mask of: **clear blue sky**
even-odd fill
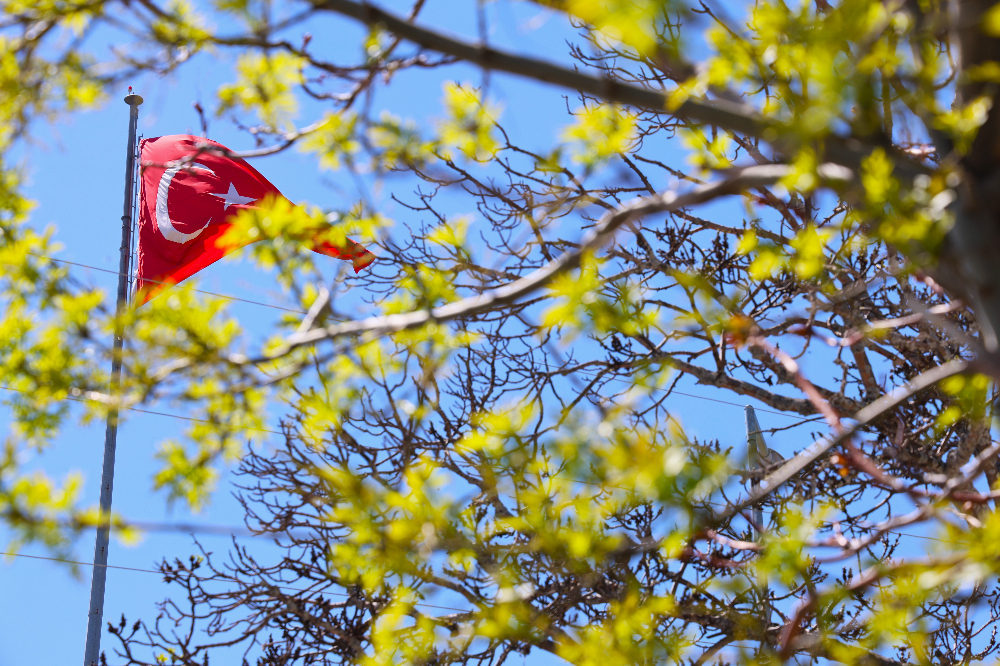
[[[121,101],[125,90],[113,90],[104,108],[77,116],[54,127],[36,126],[38,143],[25,152],[29,196],[39,202],[32,219],[35,226],[53,225],[65,249],[57,257],[116,271],[117,267],[128,107]],[[81,566],[77,578],[65,564],[22,558],[0,559],[0,666],[75,664],[82,662],[91,569]],[[166,417],[132,413],[119,433],[114,506],[126,519],[240,525],[243,519],[224,479],[210,507],[197,516],[166,508],[165,496],[151,491],[157,442],[181,435],[184,422]],[[148,137],[199,130],[192,102],[198,100],[211,110],[216,86],[230,79],[234,53],[224,51],[214,56],[201,55],[167,79],[141,78],[132,83],[146,101],[141,108],[140,131]],[[504,124],[519,141],[538,147],[550,146],[559,127],[568,122],[562,93],[502,75],[492,75],[489,93],[504,106]],[[565,25],[531,4],[491,4],[492,42],[517,50],[540,50],[563,60]],[[89,427],[70,425],[52,447],[26,463],[58,476],[78,470],[85,478],[85,500],[96,504],[105,426],[100,424]],[[738,403],[732,406],[678,395],[673,401],[675,413],[692,435],[740,448],[744,437],[742,402],[737,396],[683,383],[679,390]],[[354,189],[346,174],[318,174],[311,159],[291,151],[253,163],[292,200],[334,206],[338,189]],[[446,78],[480,84],[479,75],[467,67],[453,67],[445,70],[402,75],[377,102],[395,113],[424,122],[440,114],[441,85]],[[155,604],[171,592],[154,574],[111,569],[109,573],[105,620],[116,620],[123,612],[131,619],[156,617]],[[201,273],[200,288],[254,300],[280,304],[280,296],[266,276],[236,263],[222,262]],[[154,569],[160,557],[185,557],[194,550],[189,535],[147,533],[140,544],[131,548],[112,541],[110,563],[119,566]],[[474,3],[430,0],[425,18],[475,36]],[[352,52],[363,32],[350,22],[329,18],[309,28],[317,42],[328,40],[336,52]],[[274,311],[235,303],[232,309],[250,331],[265,333]],[[396,234],[419,219],[389,201],[389,189],[402,183],[390,180],[379,198],[384,213],[396,220]],[[253,147],[223,119],[213,119],[209,136],[237,150]],[[786,454],[808,444],[808,433],[785,432],[771,438],[772,446]],[[114,293],[116,276],[75,268],[73,273]],[[76,546],[77,559],[89,561],[93,554],[93,533],[85,533]],[[763,428],[787,425],[791,418],[758,413]],[[228,548],[227,538],[205,535],[201,541],[218,553]],[[303,124],[319,116],[320,109],[312,104],[301,111]],[[253,540],[249,547],[264,555],[270,547],[265,540]],[[23,554],[47,555],[41,549],[26,549]],[[539,29],[524,28],[533,17]],[[663,158],[683,162],[676,152]],[[156,410],[171,412],[169,404]]]

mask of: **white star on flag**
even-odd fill
[[[230,183],[229,186],[228,192],[224,193],[211,193],[211,194],[225,201],[224,210],[227,210],[230,205],[237,204],[244,204],[256,201],[256,198],[241,196],[236,189],[234,183]]]

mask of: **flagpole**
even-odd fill
[[[113,405],[108,414],[103,460],[100,499],[101,522],[97,530],[89,610],[84,666],[98,666],[100,658],[100,646],[106,582],[110,528],[108,521],[111,511],[118,422],[118,407]],[[128,301],[135,166],[138,107],[144,102],[141,96],[132,93],[131,86],[124,100],[130,107],[124,203],[116,311],[116,316],[109,395],[117,397],[120,392],[124,332],[120,322]]]

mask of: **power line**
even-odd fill
[[[744,404],[701,396],[682,392],[675,390],[671,390],[670,394],[676,394],[708,401],[741,407],[747,406]],[[790,414],[754,407],[756,411],[792,418],[801,418],[803,417]],[[666,391],[669,389],[664,389],[660,387],[652,387],[641,384],[635,384],[654,390]],[[619,381],[628,381],[615,378]]]
[[[587,481],[554,475],[550,478],[556,478],[577,483],[598,486],[602,488],[610,488],[628,491],[633,490],[628,488],[592,481]],[[922,539],[936,541],[944,543],[951,543],[949,541],[937,538],[900,532],[886,529],[885,534],[896,534],[896,535]],[[706,503],[717,507],[726,507],[731,506],[720,502],[706,501]]]
[[[160,571],[113,565],[97,565],[93,563],[76,561],[65,559],[6,552],[0,552],[0,555],[50,561],[61,563],[89,566],[103,566],[109,569],[115,569],[153,574],[163,576],[164,572]],[[310,590],[283,585],[274,585],[278,589],[302,592],[315,592],[322,595],[350,598],[349,594],[331,591],[322,591]],[[476,611],[468,609],[460,609],[417,602],[412,605],[418,607],[452,611],[462,613],[472,613]],[[897,533],[902,535],[938,541],[944,540],[916,535]],[[732,647],[742,648],[747,647],[757,647],[754,645],[747,646],[736,644],[731,644]]]
[[[616,377],[609,377],[613,381],[640,386],[655,391],[660,391],[713,402],[741,407],[746,406],[740,403],[707,397],[675,390],[641,384]],[[193,289],[197,293],[224,298],[249,304],[261,306],[304,315],[309,313],[267,303],[244,299],[224,294]],[[117,271],[56,258],[50,256],[33,253],[27,254],[52,261],[90,269],[116,275],[121,274]],[[791,418],[801,418],[801,416],[760,408],[755,408],[761,412]],[[189,417],[156,412],[145,412],[174,418],[185,419]],[[144,281],[163,285],[176,286],[170,283],[144,279]],[[511,360],[516,360],[512,355],[497,351],[496,353]],[[580,374],[589,374],[593,377],[593,373],[586,370],[580,370]],[[271,430],[251,429],[277,434],[282,434]],[[144,410],[133,408],[128,408],[134,411],[143,412]],[[187,419],[189,420],[200,421],[199,419]]]
[[[124,526],[150,532],[166,532],[192,534],[206,534],[219,536],[244,537],[295,536],[289,531],[265,533],[255,532],[247,528],[219,525],[200,525],[180,523],[127,522]],[[158,571],[113,565],[99,565],[92,562],[86,562],[0,551],[0,555],[29,558],[89,566],[97,566],[141,572],[162,574]],[[899,536],[945,543],[953,543],[945,539],[890,530],[886,530],[884,534],[893,534]],[[558,476],[553,477],[572,482],[629,491],[629,489],[610,485]],[[461,609],[436,606],[431,607],[466,612]],[[724,506],[717,502],[708,502],[718,506]]]
[[[132,407],[127,407],[126,409],[142,413],[167,417],[182,420],[212,424],[213,425],[222,425],[209,420],[183,416],[179,415],[146,410]],[[253,428],[246,425],[231,429],[236,430],[263,432],[279,435],[284,435],[284,433],[263,428]]]
[[[213,296],[235,301],[271,308],[303,315],[307,314],[306,312],[271,304],[236,297],[230,295],[212,292],[196,289],[192,289],[192,291],[202,294]],[[50,256],[33,253],[26,253],[32,256],[46,259],[51,261],[85,268],[115,275],[124,275],[118,271],[70,261],[55,258]],[[176,284],[144,278],[142,282],[170,286],[176,286]],[[130,277],[135,277],[130,274],[124,274]]]
[[[141,413],[166,417],[194,422],[205,423],[215,425],[222,425],[209,420],[143,409],[135,407],[124,407],[124,409]],[[673,390],[669,393],[740,407],[744,406],[739,403],[710,398]],[[668,390],[661,387],[652,386],[637,383],[611,376],[611,380],[643,387],[651,390],[667,392]],[[284,435],[285,433],[264,428],[255,428],[243,426],[232,429],[271,433],[269,434]],[[790,418],[800,418],[793,415],[758,408],[758,411]],[[24,393],[31,393],[31,391],[0,385],[0,390],[6,390]],[[66,395],[64,399],[84,403],[95,401]],[[581,370],[581,374],[588,374],[587,370]]]
[[[116,569],[160,575],[165,575],[163,571],[144,569],[107,564],[97,565],[91,562],[86,562],[64,559],[8,552],[0,552],[0,555],[19,557],[94,567],[99,566],[109,569]],[[303,592],[315,592],[326,595],[350,598],[350,594],[335,592],[310,590],[283,585],[274,585],[279,589]],[[466,613],[475,612],[469,609],[461,609],[423,603],[415,603],[414,606]]]
[[[135,407],[124,407],[124,409],[135,412],[166,417],[175,419],[220,426],[224,425],[209,420],[143,409]],[[232,427],[231,430],[262,432],[283,436],[287,433],[264,428],[254,428],[247,426]],[[738,403],[713,399],[671,390],[671,394],[679,394],[694,398],[743,407]],[[63,399],[82,403],[95,402],[95,400],[67,396]],[[0,385],[0,390],[6,390],[23,393],[32,393],[29,391],[8,386]],[[760,409],[760,411],[792,418],[797,418],[792,415]],[[666,391],[667,389],[640,384],[634,384],[653,390]],[[631,383],[624,379],[610,378],[613,380],[626,383]]]
[[[0,555],[15,557],[20,557],[41,560],[95,567],[102,567],[110,569],[116,569],[139,572],[159,574],[163,572],[152,570],[106,564],[98,564],[91,562],[76,561],[66,559],[31,555],[20,553],[4,552],[0,552]]]
[[[205,419],[201,419],[179,415],[148,410],[132,407],[123,407],[127,410],[148,414],[162,416],[177,419],[220,426],[224,425]],[[241,426],[231,429],[236,430],[264,432],[278,435],[282,435],[285,433],[262,428],[254,428],[247,426]],[[32,393],[29,391],[8,386],[0,385],[0,389],[23,393]],[[62,399],[85,403],[98,401],[69,396]]]
[[[311,538],[314,534],[306,530],[256,531],[246,527],[223,525],[134,521],[123,520],[120,524],[108,524],[112,529],[136,529],[141,531],[159,533],[170,533],[251,538],[268,538],[287,537],[305,539]],[[598,487],[602,489],[616,489],[631,493],[634,489],[596,481],[589,481],[558,475],[551,475],[542,478],[549,478]],[[948,540],[922,535],[906,533],[894,530],[885,530],[884,534],[893,534],[901,536],[929,540],[944,543],[952,543]],[[75,523],[64,523],[60,526],[77,529],[99,527],[95,524],[91,525]],[[729,507],[726,503],[707,500],[704,503],[717,507]],[[833,523],[829,521],[822,521],[828,525]]]

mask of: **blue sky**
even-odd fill
[[[39,203],[31,222],[38,227],[53,225],[64,248],[57,258],[116,271],[128,110],[123,89],[111,91],[104,107],[60,122],[57,126],[36,126],[37,141],[24,151],[28,195]],[[76,578],[66,564],[24,558],[0,558],[0,650],[0,666],[81,662],[86,627],[90,569],[82,566]],[[197,516],[167,505],[165,495],[151,491],[157,442],[181,435],[184,421],[162,416],[131,413],[119,433],[114,508],[132,520],[240,525],[243,519],[224,478],[210,506]],[[146,100],[140,111],[139,130],[146,136],[199,131],[193,101],[213,109],[215,86],[232,78],[233,52],[199,56],[168,78],[142,77],[131,83]],[[531,147],[548,147],[567,120],[563,92],[495,73],[490,80],[490,95],[504,106],[503,121],[512,134]],[[530,4],[491,4],[492,41],[513,50],[542,52],[564,61],[566,24]],[[674,413],[694,437],[720,440],[724,446],[742,447],[745,434],[741,398],[682,381],[679,390],[736,404],[727,404],[678,395],[672,401]],[[354,190],[354,183],[346,174],[316,172],[314,159],[292,151],[254,161],[254,165],[290,198],[335,208],[341,192]],[[58,477],[75,471],[83,474],[85,502],[96,504],[104,434],[103,423],[85,427],[71,424],[49,449],[25,462]],[[422,123],[441,114],[441,88],[445,79],[481,83],[480,75],[469,67],[457,66],[440,71],[409,73],[399,77],[375,103]],[[155,574],[111,569],[109,573],[105,620],[154,618],[157,604],[170,592]],[[238,262],[221,262],[201,273],[200,288],[280,306],[281,296],[266,275]],[[110,564],[151,570],[162,557],[186,557],[194,550],[189,535],[148,532],[137,546],[125,546],[112,540]],[[475,36],[474,4],[449,0],[430,0],[424,19]],[[337,53],[353,53],[363,33],[355,24],[329,16],[308,27],[318,43],[325,39]],[[231,309],[251,333],[265,334],[277,311],[235,302]],[[396,220],[395,234],[421,221],[391,201],[388,195],[398,183],[390,179],[376,196],[382,213]],[[237,150],[253,147],[224,120],[213,118],[209,136]],[[810,443],[807,431],[772,436],[769,443],[786,455]],[[114,275],[73,267],[75,276],[115,293]],[[76,545],[77,560],[92,559],[93,533],[86,533]],[[764,428],[783,426],[793,419],[761,412],[757,415]],[[201,536],[207,548],[222,552],[230,545],[224,536]],[[321,114],[317,104],[306,104],[299,119],[304,125]],[[273,549],[264,539],[240,539],[262,555]],[[684,157],[670,150],[663,158],[682,164]],[[23,554],[46,556],[44,550],[29,548]],[[158,405],[156,411],[171,412],[170,405]]]

